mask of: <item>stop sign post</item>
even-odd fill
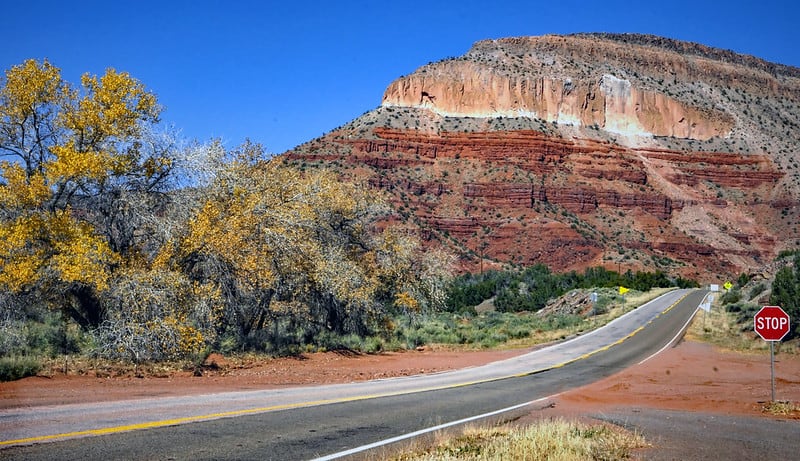
[[[790,329],[790,317],[780,306],[763,306],[754,316],[754,330],[761,338],[770,343],[771,365],[772,401],[775,402],[774,354],[774,342],[782,340],[788,333]]]

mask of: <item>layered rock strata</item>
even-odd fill
[[[392,219],[417,227],[430,245],[444,245],[460,257],[462,270],[474,271],[489,265],[526,265],[543,262],[558,272],[600,265],[616,270],[660,270],[705,281],[719,281],[753,270],[784,249],[800,247],[800,147],[800,70],[696,44],[640,35],[582,35],[511,38],[478,42],[466,55],[430,64],[389,84],[379,108],[284,155],[287,161],[309,167],[334,168],[344,176],[361,180],[384,192],[396,211]]]

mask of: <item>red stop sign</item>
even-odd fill
[[[788,334],[790,327],[790,320],[789,315],[778,306],[764,306],[754,315],[754,330],[766,341],[779,341]]]

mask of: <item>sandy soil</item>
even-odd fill
[[[705,443],[712,444],[714,430],[720,447],[728,445],[730,427],[748,427],[761,421],[780,420],[787,423],[781,427],[790,434],[800,433],[800,412],[778,415],[765,412],[762,407],[771,399],[769,356],[741,354],[721,351],[703,343],[684,341],[653,359],[593,384],[555,396],[546,408],[535,410],[521,421],[560,416],[603,419],[602,415],[614,415],[628,421],[650,415],[651,426],[667,417],[658,412],[672,411],[676,418],[688,415],[695,420],[710,418],[711,424],[705,423]],[[429,350],[367,355],[328,353],[309,354],[299,358],[284,358],[236,366],[216,354],[208,360],[201,376],[195,376],[190,372],[180,372],[167,377],[107,377],[64,375],[55,374],[50,377],[33,377],[10,383],[0,383],[0,408],[7,408],[158,396],[207,393],[327,383],[339,383],[434,372],[479,365],[525,353],[527,350],[458,352]],[[800,403],[800,356],[777,355],[776,360],[776,400]],[[691,451],[697,442],[690,439],[694,432],[670,443]],[[675,459],[692,457],[680,451],[664,452],[655,447],[650,453],[665,453]],[[722,424],[725,417],[739,418]],[[747,459],[734,456],[730,459]]]
[[[0,383],[0,409],[19,407],[130,399],[161,396],[173,396],[286,387],[319,384],[343,383],[438,372],[480,365],[522,354],[530,350],[481,351],[459,352],[424,349],[418,351],[396,352],[377,354],[351,354],[334,352],[306,354],[299,357],[279,358],[256,362],[235,363],[213,353],[206,361],[201,376],[195,376],[193,372],[155,373],[164,377],[145,376],[137,378],[133,372],[124,376],[100,377],[91,372],[84,375],[50,373],[46,376],[31,377],[12,382]]]

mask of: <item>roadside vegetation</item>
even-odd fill
[[[445,438],[428,447],[408,450],[386,458],[394,461],[459,460],[556,460],[562,461],[579,460],[617,460],[630,459],[636,449],[646,448],[648,445],[642,436],[615,426],[599,424],[588,424],[560,419],[554,419],[520,427],[511,425],[499,427],[473,427],[465,429],[461,435]]]
[[[141,368],[150,363],[196,368],[211,352],[286,355],[329,350],[347,350],[370,353],[425,346],[470,348],[523,347],[558,340],[595,328],[638,304],[631,298],[656,288],[696,286],[694,282],[656,272],[618,273],[601,268],[558,274],[540,264],[520,270],[454,276],[454,256],[424,247],[418,234],[389,223],[392,210],[374,190],[363,184],[342,182],[332,172],[296,170],[249,142],[230,150],[215,141],[204,144],[183,142],[160,124],[158,99],[132,76],[109,68],[102,76],[85,74],[77,86],[63,80],[59,69],[49,63],[30,60],[8,70],[0,82],[0,381],[56,370],[79,373],[117,363]],[[572,308],[557,305],[564,295],[575,297]],[[791,297],[792,284],[772,292]],[[632,290],[621,297],[619,286]]]
[[[465,459],[489,459],[493,460],[534,459],[581,460],[586,459],[629,459],[636,449],[645,448],[649,445],[639,434],[628,432],[621,428],[602,425],[589,426],[577,421],[554,420],[521,427],[510,423],[500,427],[469,428],[459,435],[445,436],[430,445],[408,449],[389,459],[407,461]],[[753,331],[753,316],[765,302],[783,307],[793,319],[793,328],[789,339],[777,344],[777,353],[800,353],[797,325],[794,321],[798,314],[797,294],[800,294],[800,251],[782,253],[777,260],[781,266],[773,280],[756,279],[745,274],[739,276],[730,290],[715,294],[714,306],[710,312],[699,311],[687,332],[687,338],[708,342],[724,349],[742,352],[766,352],[769,348],[768,343],[759,339]],[[777,416],[796,416],[800,408],[795,402],[779,401],[764,403],[763,412]],[[613,306],[607,314],[609,320],[626,311],[613,290],[598,290],[603,304]],[[472,285],[475,291],[485,290],[480,298],[491,292],[497,275],[488,275],[485,280],[473,280]],[[627,301],[636,307],[662,293],[663,289],[637,293],[634,298]],[[464,280],[472,280],[473,276],[464,276]]]
[[[754,316],[763,305],[778,305],[789,314],[791,322],[790,333],[780,342],[776,343],[776,353],[800,353],[800,251],[787,251],[780,254],[776,261],[778,268],[773,278],[753,277],[743,273],[738,277],[730,290],[714,294],[715,298],[710,312],[699,311],[687,333],[688,338],[707,342],[723,349],[741,352],[763,352],[769,350],[769,343],[759,338],[753,328]]]
[[[74,355],[135,364],[181,360],[196,361],[213,350],[291,353],[305,347],[337,347],[338,338],[367,337],[386,333],[395,316],[420,315],[442,309],[453,258],[441,251],[423,250],[418,237],[402,228],[376,225],[390,211],[379,195],[360,184],[343,183],[332,172],[301,172],[267,156],[262,147],[248,142],[229,151],[217,142],[186,145],[159,124],[160,107],[155,96],[132,76],[109,68],[103,76],[85,74],[77,86],[63,80],[59,69],[46,61],[29,60],[8,70],[0,83],[0,353],[1,379],[12,379],[37,372],[43,361]]]
[[[48,370],[84,370],[108,363],[132,364],[175,363],[192,368],[213,352],[228,354],[254,352],[275,355],[342,349],[367,352],[437,345],[479,348],[528,345],[558,339],[585,330],[621,301],[612,288],[621,284],[635,291],[691,283],[658,272],[617,274],[600,268],[557,275],[541,264],[524,270],[454,277],[454,256],[424,247],[418,234],[386,222],[392,211],[380,195],[363,184],[347,183],[328,171],[299,171],[266,154],[263,147],[249,142],[230,150],[217,143],[185,143],[160,125],[161,108],[155,95],[131,75],[110,68],[101,76],[85,74],[77,86],[62,79],[60,70],[46,61],[29,60],[6,71],[0,83],[0,380],[16,379]],[[596,288],[600,294],[590,311],[535,314],[569,290]]]

